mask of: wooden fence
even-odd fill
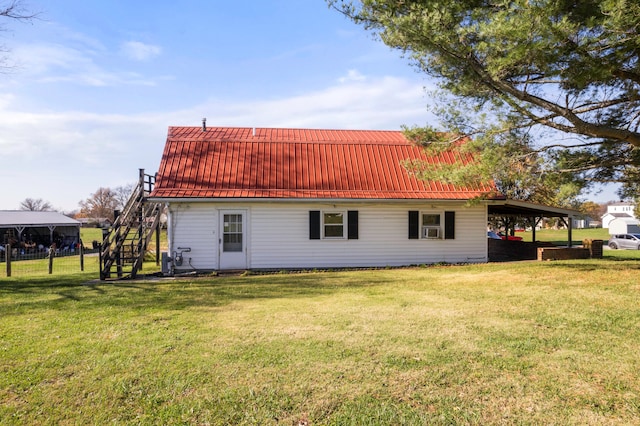
[[[24,252],[8,244],[4,246],[0,258],[0,277],[25,276],[47,274],[53,274],[56,272],[83,272],[85,269],[85,250],[81,241],[76,250],[59,250],[52,246],[48,249],[31,252]]]

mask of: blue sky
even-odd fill
[[[209,126],[399,129],[401,125],[437,124],[427,110],[431,82],[415,71],[397,51],[393,51],[335,11],[328,9],[324,0],[145,1],[101,0],[26,0],[30,10],[41,14],[31,24],[5,21],[0,43],[9,49],[7,60],[14,66],[0,76],[0,179],[3,183],[0,209],[17,209],[24,198],[42,198],[60,210],[71,211],[100,187],[116,187],[136,181],[139,167],[153,174],[159,165],[168,125],[200,125],[204,116]],[[589,198],[604,201],[616,198],[609,192]]]

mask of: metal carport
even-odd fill
[[[26,211],[4,210],[0,212],[0,244],[5,244],[11,239],[15,239],[19,243],[23,243],[26,238],[35,240],[35,242],[42,244],[48,247],[57,239],[62,243],[80,243],[80,222],[57,212],[45,211]]]
[[[576,210],[547,206],[534,203],[512,200],[487,200],[487,207],[488,218],[510,218],[516,220],[528,219],[532,225],[532,242],[488,240],[488,256],[490,261],[495,260],[516,260],[535,259],[538,247],[545,244],[539,244],[536,240],[535,228],[539,223],[542,218],[558,218],[562,220],[567,227],[568,237],[567,235],[568,247],[572,247],[572,227],[573,217],[582,214]]]

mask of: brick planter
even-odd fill
[[[582,259],[589,259],[591,255],[590,249],[585,248],[563,247],[539,247],[538,250],[538,261],[551,260],[559,260]]]
[[[590,258],[596,258],[601,259],[603,256],[603,240],[584,239],[583,242],[583,247],[590,250]]]

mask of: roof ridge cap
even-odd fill
[[[277,130],[309,131],[324,131],[347,132],[404,132],[400,129],[396,130],[390,129],[350,129],[328,128],[308,128],[286,127],[277,127],[255,126],[208,126],[207,131],[215,129],[252,129]],[[202,129],[202,126],[191,126],[169,125],[168,128],[198,129]]]
[[[290,139],[274,140],[267,138],[249,138],[211,139],[192,137],[172,137],[171,140],[175,142],[191,142],[214,143],[265,143],[270,144],[287,143],[310,144],[321,144],[362,145],[408,145],[415,146],[410,140],[382,140],[380,141],[370,140],[294,140]]]

